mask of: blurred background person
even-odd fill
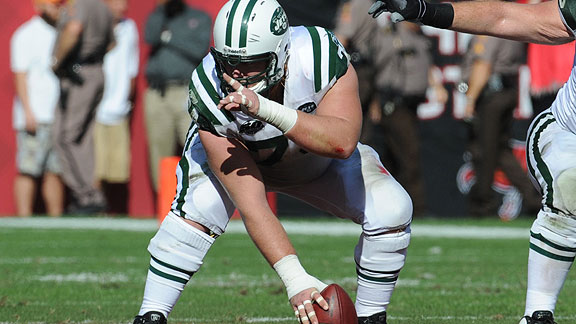
[[[342,2],[337,14],[334,32],[342,44],[350,55],[350,60],[354,67],[358,76],[359,88],[359,92],[364,118],[361,138],[361,142],[365,141],[370,137],[371,129],[371,124],[367,117],[367,111],[374,98],[375,89],[374,84],[375,68],[372,57],[374,54],[373,44],[375,35],[379,28],[377,19],[366,19],[366,14],[374,1],[372,0],[347,0]]]
[[[104,86],[103,60],[106,52],[114,46],[114,20],[107,6],[100,0],[75,0],[68,3],[59,23],[59,32],[52,59],[53,69],[60,78],[61,96],[54,123],[54,135],[55,145],[61,158],[64,182],[71,191],[73,201],[66,212],[73,214],[91,214],[103,212],[107,207],[103,194],[95,185],[94,167],[95,163],[93,133],[96,110],[102,97]]]
[[[470,42],[468,50],[462,62],[463,79],[466,82],[460,85],[460,90],[466,94],[466,104],[465,119],[471,123],[470,151],[476,180],[469,193],[469,213],[474,216],[488,216],[499,215],[504,220],[510,220],[518,215],[497,211],[501,203],[492,187],[496,170],[500,168],[514,187],[522,194],[524,206],[529,212],[536,212],[540,207],[540,197],[529,180],[528,175],[512,152],[511,141],[512,136],[511,131],[514,111],[518,104],[519,67],[526,62],[526,43],[485,36],[474,36]]]
[[[139,62],[138,31],[135,23],[132,19],[124,17],[128,6],[128,0],[105,0],[113,15],[115,22],[114,33],[116,42],[116,46],[105,55],[103,64],[105,79],[104,94],[97,111],[94,138],[96,163],[95,167],[96,185],[105,195],[107,203],[107,212],[114,214],[127,214],[128,184],[130,173],[130,114],[135,94],[135,85]]]
[[[188,85],[192,71],[196,68],[208,51],[211,39],[211,29],[212,19],[207,13],[190,7],[182,0],[157,0],[158,5],[148,18],[146,23],[144,35],[145,41],[152,47],[146,66],[146,77],[148,85],[145,95],[144,104],[149,156],[149,168],[154,191],[158,190],[158,178],[160,161],[164,157],[180,155],[191,120],[190,116],[187,110],[188,90]]]
[[[11,55],[11,68],[14,75],[16,94],[13,107],[14,111],[13,125],[17,133],[17,149],[16,162],[18,173],[15,180],[14,191],[18,216],[25,217],[33,215],[38,184],[41,183],[41,193],[47,214],[54,217],[62,215],[64,200],[64,186],[60,178],[60,164],[51,141],[51,129],[54,117],[54,113],[59,97],[59,87],[58,80],[51,69],[51,56],[57,33],[55,27],[59,17],[60,0],[34,0],[36,15],[19,27],[13,34],[10,45]]]
[[[377,103],[369,110],[370,120],[377,125],[374,129],[368,142],[378,150],[382,161],[393,175],[408,192],[413,200],[414,216],[423,215],[427,213],[425,188],[421,168],[421,144],[419,127],[418,106],[426,100],[426,92],[430,85],[439,93],[438,97],[445,102],[447,94],[442,84],[433,77],[433,60],[429,39],[422,32],[419,25],[407,22],[396,24],[386,24],[381,27],[374,38],[373,36],[375,80],[377,95]]]

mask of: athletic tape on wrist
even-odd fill
[[[309,288],[316,288],[320,291],[324,289],[327,285],[307,273],[300,263],[296,255],[287,255],[273,265],[273,267],[283,282],[286,288],[288,297],[290,299],[297,294],[302,291]]]
[[[268,99],[258,94],[259,104],[259,109],[256,115],[257,117],[270,124],[273,125],[284,133],[288,132],[295,124],[297,120],[298,116],[297,111],[295,110]]]

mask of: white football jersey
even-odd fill
[[[576,58],[575,56],[573,63],[572,71],[568,80],[559,91],[556,98],[551,107],[551,110],[556,120],[561,126],[563,128],[575,134],[576,134]],[[576,0],[559,0],[559,7],[561,16],[564,23],[576,36]]]
[[[576,57],[575,57],[571,73],[569,79],[559,91],[556,98],[551,107],[551,110],[558,123],[565,129],[576,135]]]
[[[280,130],[269,124],[249,116],[241,111],[233,111],[219,110],[217,106],[221,98],[227,96],[221,86],[221,81],[217,76],[214,59],[209,53],[192,74],[189,90],[189,111],[197,127],[221,136],[235,138],[244,143],[257,156],[257,162],[262,165],[273,165],[281,161],[297,159],[307,153],[294,143],[286,138]],[[320,27],[299,27],[290,27],[290,55],[288,60],[287,75],[285,82],[283,106],[314,114],[317,106],[327,92],[341,76],[345,74],[349,63],[348,54],[332,32]]]

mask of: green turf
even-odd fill
[[[148,264],[148,255],[145,248],[153,232],[24,229],[0,228],[0,323],[130,323],[140,306]],[[389,323],[439,323],[517,323],[524,307],[525,284],[528,241],[521,239],[452,239],[413,237],[406,265],[389,309]],[[227,234],[217,240],[200,271],[192,279],[170,317],[170,323],[296,323],[281,283],[245,234]],[[352,254],[357,238],[350,236],[337,237],[290,235],[307,270],[324,281],[340,283],[354,298],[355,272]],[[556,312],[560,324],[576,322],[573,302],[576,298],[576,289],[572,273],[560,297]],[[426,225],[444,224],[513,226],[508,224],[465,221],[427,220]],[[530,222],[519,222],[527,227]]]

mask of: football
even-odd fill
[[[321,294],[329,304],[329,310],[325,311],[316,303],[313,304],[314,310],[320,324],[355,324],[358,322],[354,304],[350,297],[342,287],[336,284],[329,284],[321,293]]]

